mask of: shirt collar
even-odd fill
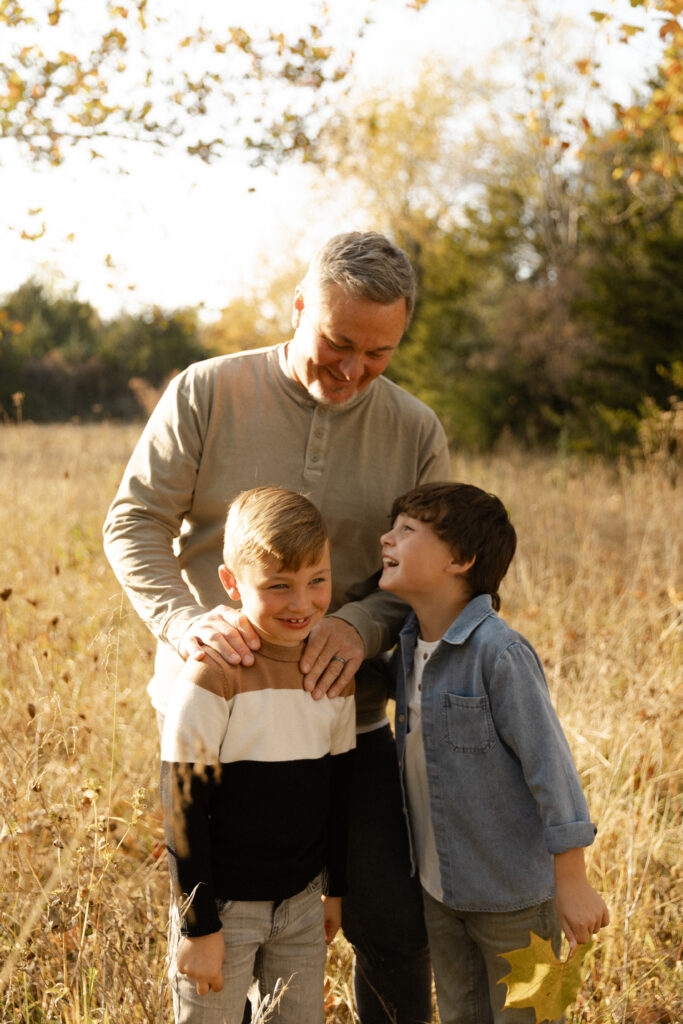
[[[490,595],[484,594],[476,597],[469,602],[447,630],[442,639],[447,642],[456,645],[463,644],[486,618],[494,614]],[[416,614],[411,612],[401,632],[403,636],[414,637],[419,633],[419,626]]]
[[[301,659],[306,644],[303,642],[291,647],[276,644],[261,638],[261,645],[255,653],[269,659],[284,662],[297,662]]]

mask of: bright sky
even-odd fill
[[[72,153],[60,168],[33,169],[6,140],[0,150],[0,297],[33,275],[60,289],[77,285],[79,298],[92,302],[106,318],[125,308],[135,312],[155,304],[165,309],[201,305],[208,320],[257,276],[282,271],[290,252],[306,258],[326,237],[338,230],[374,227],[352,221],[353,213],[313,189],[310,171],[291,165],[277,173],[251,169],[242,153],[207,166],[200,161],[168,152],[160,156],[134,145],[119,156],[109,143],[106,160],[91,161],[87,154]],[[331,4],[335,45],[355,48],[354,88],[357,95],[370,86],[388,81],[397,87],[408,83],[426,56],[441,55],[455,71],[471,66],[515,78],[515,58],[526,30],[523,0],[431,0],[419,14],[403,0],[344,0],[344,4]],[[625,103],[655,65],[660,51],[654,19],[623,0],[535,0],[549,16],[570,12],[579,29],[566,29],[566,65],[598,46],[601,80],[607,83],[611,98]],[[178,18],[201,11],[208,25],[219,13],[231,23],[244,24],[246,6],[253,21],[285,30],[317,20],[319,5],[313,0],[250,0],[249,6],[234,0],[196,0],[178,7]],[[611,12],[624,21],[648,28],[627,46],[593,41],[595,25],[588,12],[595,8]],[[374,19],[361,40],[353,40],[353,28],[368,10]],[[22,229],[35,234],[45,221],[45,235],[37,241],[21,240]],[[125,163],[127,174],[117,172],[119,162]],[[82,0],[64,0],[64,8]]]

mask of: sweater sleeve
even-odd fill
[[[160,788],[170,875],[175,895],[180,903],[182,933],[190,936],[199,936],[220,930],[220,921],[216,909],[209,822],[221,747],[229,719],[229,703],[218,693],[217,668],[211,662],[189,662],[174,684],[164,723],[162,738]]]
[[[174,893],[180,905],[181,928],[182,934],[193,937],[209,934],[220,930],[221,926],[216,906],[211,859],[208,823],[213,781],[213,766],[197,766],[191,763],[172,763],[161,761],[160,789],[170,876]]]

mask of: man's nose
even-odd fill
[[[362,357],[358,354],[347,354],[340,362],[339,366],[344,376],[348,380],[354,380],[359,379],[362,375],[364,366]]]

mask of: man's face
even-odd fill
[[[350,296],[338,285],[330,284],[321,288],[306,281],[295,293],[293,320],[295,334],[288,347],[287,359],[289,374],[301,384],[316,401],[326,404],[342,404],[363,391],[385,369],[398,345],[406,325],[406,305],[404,297],[388,305],[366,299]]]

